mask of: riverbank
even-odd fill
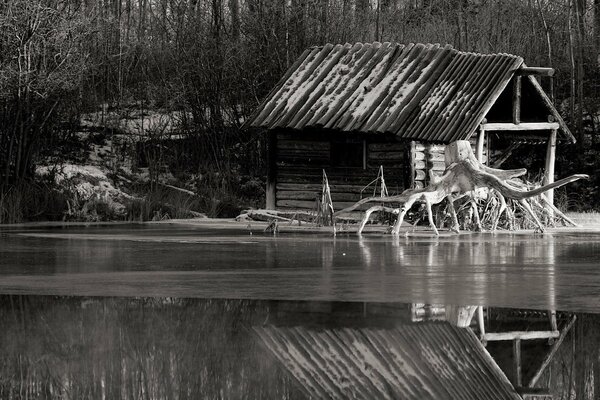
[[[130,225],[143,226],[173,226],[173,228],[182,227],[220,230],[245,231],[256,233],[272,232],[269,222],[240,220],[233,218],[207,218],[171,219],[159,221],[111,221],[77,222],[48,221],[11,224],[0,224],[0,231],[5,230],[47,228],[91,227],[110,226],[126,226]],[[564,227],[548,228],[547,233],[561,232],[600,231],[600,213],[591,212],[589,213],[567,213],[567,216],[579,225],[578,227]],[[282,233],[302,232],[307,233],[332,233],[332,227],[326,226],[317,226],[312,223],[291,224],[286,222],[277,224],[277,232]],[[433,235],[429,226],[412,226],[407,224],[402,227],[410,235]],[[372,224],[365,227],[364,233],[385,233],[389,228],[383,225]],[[358,224],[340,224],[336,228],[338,233],[356,233]],[[499,229],[495,233],[533,234],[533,230],[526,230],[510,231]],[[441,236],[453,236],[457,234],[447,230],[440,230]],[[477,232],[461,231],[461,234],[471,234]]]

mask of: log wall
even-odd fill
[[[335,210],[349,206],[361,199],[361,191],[377,177],[380,165],[384,167],[384,177],[390,193],[400,193],[406,186],[408,165],[407,161],[408,147],[406,143],[383,141],[378,138],[354,137],[350,140],[367,147],[362,160],[357,160],[360,166],[346,167],[332,165],[331,158],[332,147],[335,143],[329,135],[311,136],[279,133],[277,137],[276,172],[276,205],[278,209],[299,209],[316,210],[316,201],[320,196],[322,188],[322,172],[324,168],[329,180]],[[362,197],[372,196],[374,188],[370,187],[362,192]]]
[[[413,188],[422,188],[428,185],[430,180],[430,172],[438,176],[442,175],[445,168],[444,154],[445,148],[445,144],[438,144],[423,142],[413,142],[410,143],[410,165],[411,175],[410,180]],[[484,142],[483,160],[484,164],[487,160],[487,142]],[[473,149],[475,152],[477,138],[473,137],[470,141]]]

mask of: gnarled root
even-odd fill
[[[491,226],[492,230],[496,229],[501,216],[506,212],[510,226],[513,222],[514,215],[506,203],[506,199],[518,201],[525,211],[531,216],[539,231],[544,232],[544,227],[527,200],[532,197],[537,196],[547,191],[581,179],[589,179],[587,175],[577,174],[531,190],[510,180],[526,173],[526,169],[506,170],[494,169],[481,164],[475,157],[468,141],[457,141],[447,146],[446,161],[447,165],[443,175],[433,180],[425,189],[409,189],[397,196],[371,197],[362,199],[353,205],[334,214],[335,216],[352,211],[365,204],[373,202],[401,204],[398,217],[392,229],[392,234],[398,235],[405,216],[415,202],[424,202],[427,211],[429,223],[435,233],[439,234],[433,218],[431,206],[439,203],[447,198],[449,202],[453,228],[458,229],[458,219],[453,204],[455,194],[464,195],[480,188],[487,188],[495,191],[500,203],[499,209]],[[386,211],[391,208],[382,205],[369,208],[359,227],[359,234],[363,229],[371,214],[376,211]],[[470,205],[477,228],[482,231],[483,227],[475,200],[471,196]],[[555,212],[558,211],[541,195],[542,201]],[[559,211],[558,213],[564,220],[574,224]]]

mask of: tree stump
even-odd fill
[[[510,199],[519,203],[534,222],[538,229],[543,233],[544,227],[539,218],[533,210],[527,199],[541,194],[549,190],[580,179],[588,179],[588,175],[576,174],[549,184],[530,190],[523,184],[513,179],[525,174],[528,170],[522,169],[506,170],[491,168],[484,165],[476,159],[469,141],[463,140],[447,144],[445,151],[445,163],[446,167],[441,177],[431,176],[429,185],[421,189],[408,189],[397,196],[371,197],[363,199],[351,206],[335,213],[334,217],[352,211],[364,204],[373,202],[382,203],[397,203],[402,205],[398,208],[392,209],[399,214],[391,232],[395,235],[399,234],[400,227],[408,210],[417,202],[423,203],[426,207],[429,223],[434,232],[438,235],[438,230],[434,221],[431,206],[447,199],[452,221],[452,230],[459,232],[459,225],[454,203],[457,197],[467,195],[471,196],[471,205],[479,218],[478,208],[473,196],[473,191],[482,188],[494,193],[499,198],[497,214],[492,224],[493,230],[497,226],[499,219],[507,211],[506,199]],[[361,233],[369,217],[374,212],[388,209],[379,205],[367,210],[357,233]],[[554,212],[555,208],[546,201],[543,207],[549,212]]]

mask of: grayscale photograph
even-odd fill
[[[600,0],[0,0],[0,400],[381,400],[600,400]]]

